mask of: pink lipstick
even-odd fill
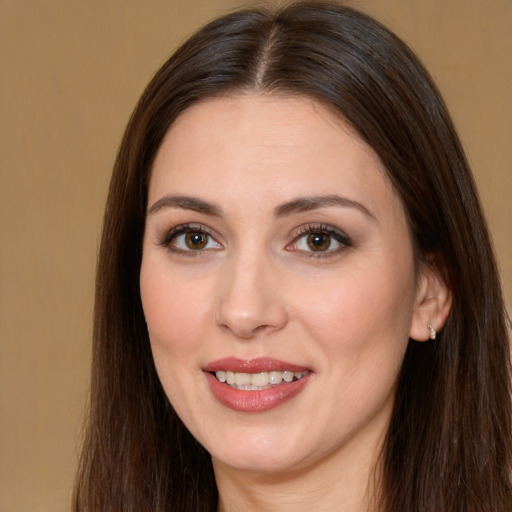
[[[280,406],[298,394],[310,380],[313,374],[310,368],[270,358],[260,358],[249,360],[244,360],[236,358],[224,358],[208,364],[203,369],[207,378],[213,395],[222,404],[234,410],[242,412],[262,412]]]

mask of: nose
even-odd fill
[[[242,339],[250,339],[264,333],[269,334],[280,330],[288,323],[288,315],[277,269],[273,268],[271,262],[253,257],[251,258],[241,258],[235,262],[227,263],[219,289],[219,294],[216,312],[216,322],[219,327]]]

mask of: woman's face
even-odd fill
[[[399,371],[417,308],[416,278],[411,240],[403,209],[376,154],[348,126],[319,103],[306,98],[251,94],[208,99],[187,110],[171,127],[160,148],[152,170],[140,281],[142,298],[156,369],[168,398],[187,427],[212,455],[215,466],[269,473],[302,469],[322,461],[341,459],[358,464],[375,453],[388,425]]]

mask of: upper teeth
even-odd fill
[[[218,371],[214,373],[220,382],[224,382],[233,387],[244,390],[259,390],[268,388],[274,385],[280,384],[283,380],[288,383],[301,378],[308,372],[276,371],[253,373],[249,373],[226,371]]]

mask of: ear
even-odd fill
[[[426,259],[428,260],[420,265],[417,287],[416,299],[410,333],[410,338],[419,341],[426,341],[430,339],[431,332],[429,325],[437,332],[441,330],[445,323],[451,309],[452,301],[452,292],[447,279],[444,263],[440,255],[431,255]]]

